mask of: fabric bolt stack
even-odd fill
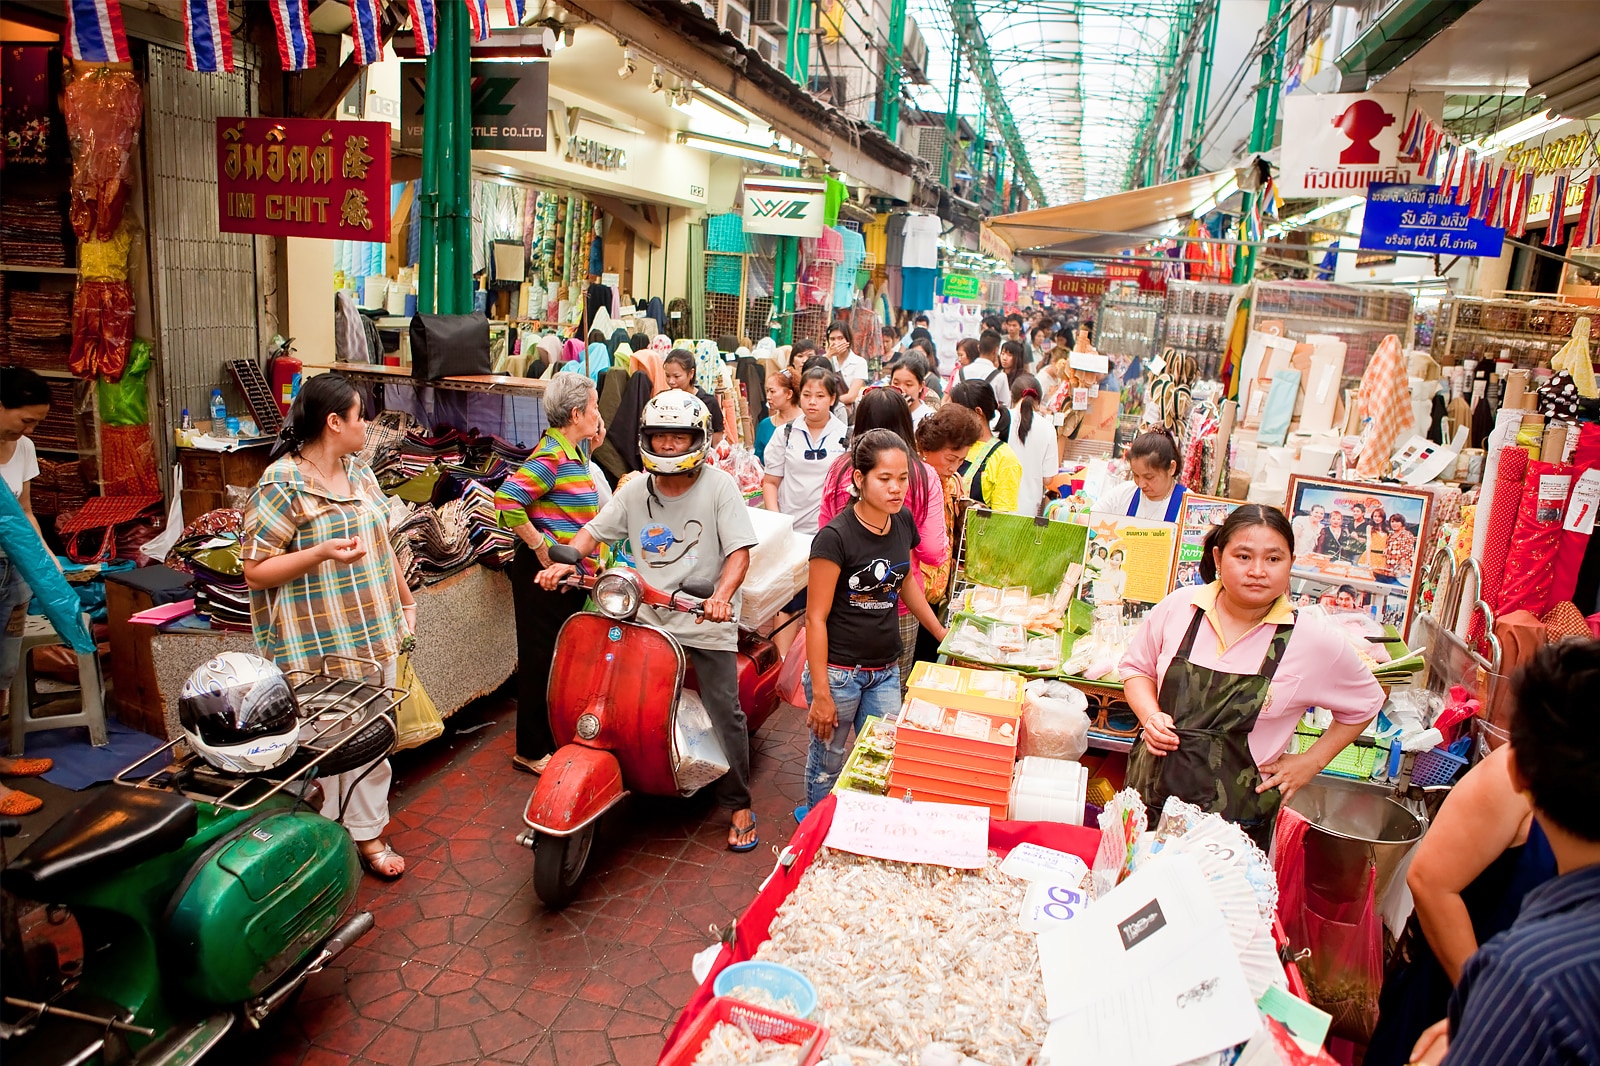
[[[224,510],[209,512],[188,529],[196,529],[200,521],[211,520],[204,528],[216,528],[218,532],[193,534],[181,538],[168,563],[179,565],[193,576],[196,614],[206,618],[214,627],[234,631],[247,632],[251,631],[250,592],[244,579],[241,557],[240,533],[237,527],[229,529],[239,512]]]
[[[474,562],[474,548],[466,515],[458,499],[437,509],[430,504],[419,505],[404,521],[390,531],[391,543],[398,553],[402,543],[409,552],[411,560],[404,575],[408,585],[414,588],[424,584],[433,584],[463,570]]]
[[[12,265],[43,267],[61,267],[69,264],[66,238],[67,220],[63,203],[59,197],[42,198],[22,196],[7,196],[0,208],[0,259]]]
[[[71,348],[73,298],[71,292],[20,291],[13,288],[5,297],[7,362],[11,365],[47,370],[60,370],[66,367]]]
[[[75,418],[78,402],[77,382],[52,378],[49,382],[51,401],[49,413],[30,434],[37,448],[61,451],[77,451],[79,446]],[[86,393],[85,401],[90,403],[90,397]]]
[[[482,482],[474,480],[468,482],[461,497],[444,506],[458,508],[466,523],[473,550],[474,561],[497,570],[506,568],[514,554],[517,538],[509,531],[499,527],[494,502],[495,489]]]

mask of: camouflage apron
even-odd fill
[[[1154,824],[1168,796],[1174,796],[1240,824],[1264,850],[1268,846],[1281,798],[1276,789],[1258,795],[1255,790],[1262,779],[1248,745],[1249,734],[1265,705],[1271,680],[1283,657],[1294,625],[1279,624],[1257,675],[1227,673],[1196,665],[1188,659],[1205,614],[1196,606],[1193,619],[1161,683],[1158,695],[1160,709],[1172,717],[1179,740],[1178,749],[1163,756],[1150,752],[1141,735],[1129,755],[1126,783],[1140,792]]]

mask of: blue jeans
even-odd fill
[[[836,727],[829,741],[824,743],[813,734],[810,739],[806,770],[806,804],[812,807],[823,799],[834,787],[852,746],[854,736],[869,718],[894,715],[901,703],[898,664],[892,663],[880,668],[828,666],[828,685],[837,712]],[[808,703],[813,699],[812,679],[808,667],[802,678]]]

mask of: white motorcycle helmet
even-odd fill
[[[694,395],[679,389],[658,394],[647,403],[642,413],[638,441],[642,465],[650,473],[664,475],[685,474],[693,471],[705,461],[711,442],[711,418],[706,406]],[[693,440],[690,448],[680,455],[666,456],[652,451],[652,435],[661,432],[680,432],[690,434]]]
[[[254,654],[226,651],[198,666],[182,686],[177,713],[187,742],[209,765],[229,773],[254,774],[275,768],[293,756],[298,744],[299,718],[297,701],[283,673],[272,663]]]

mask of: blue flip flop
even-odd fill
[[[739,853],[745,853],[753,850],[760,844],[759,835],[747,844],[742,845],[728,844],[729,851]],[[739,830],[738,826],[730,822],[730,826],[742,835],[746,832],[756,830],[756,817],[752,810],[750,825],[747,830]]]

